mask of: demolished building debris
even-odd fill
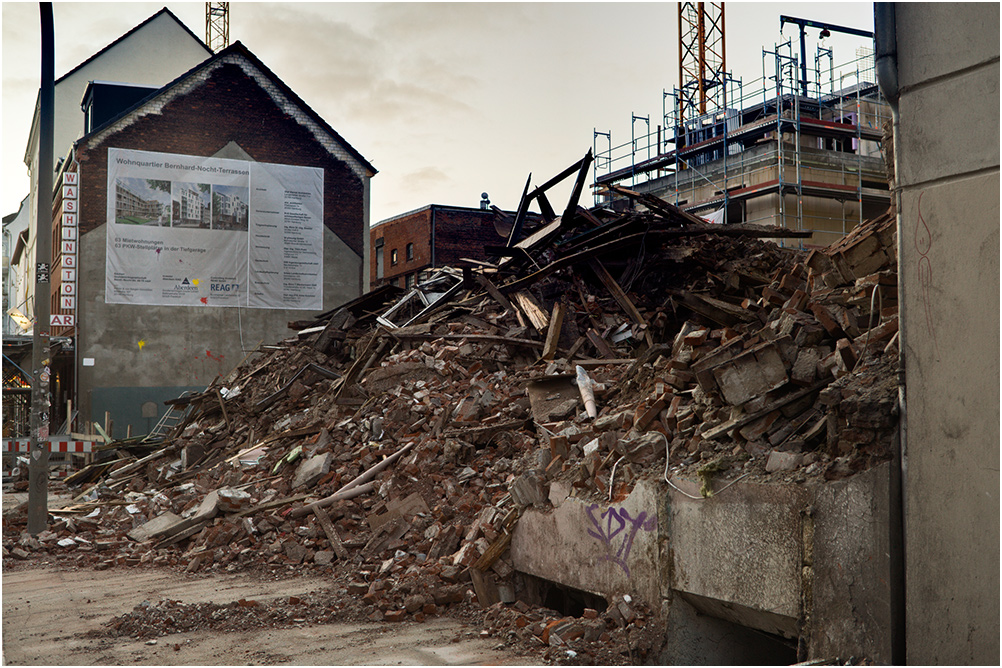
[[[577,176],[569,206],[558,217],[545,198],[547,187],[525,190],[518,217],[536,200],[545,221],[532,235],[519,240],[517,217],[506,245],[493,249],[497,263],[476,262],[440,271],[406,294],[388,285],[309,321],[293,323],[297,335],[260,348],[203,392],[170,402],[181,421],[160,440],[129,439],[106,444],[96,461],[66,479],[75,499],[51,514],[49,530],[33,537],[24,532],[24,512],[4,516],[4,566],[40,553],[98,568],[156,565],[196,572],[262,568],[331,572],[340,602],[309,618],[319,623],[354,604],[358,615],[375,620],[423,619],[450,606],[490,606],[493,628],[533,643],[553,661],[573,651],[604,663],[635,663],[657,652],[656,611],[622,593],[555,611],[553,600],[520,579],[510,551],[513,532],[526,509],[547,510],[555,490],[602,504],[623,501],[642,479],[658,486],[690,478],[706,497],[733,481],[801,482],[845,479],[892,458],[897,422],[897,314],[895,228],[892,214],[867,222],[831,247],[806,251],[774,243],[806,235],[782,228],[710,224],[652,196],[608,186],[633,206],[587,210],[577,204],[590,154],[559,177]],[[137,634],[136,613],[112,624],[118,632]],[[142,634],[177,630],[150,622]]]

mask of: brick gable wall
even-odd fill
[[[102,132],[94,143],[78,147],[77,154],[81,176],[80,209],[80,233],[85,233],[106,222],[107,148],[119,148],[212,157],[232,140],[258,162],[317,167],[324,169],[324,224],[359,256],[363,255],[364,199],[363,182],[347,164],[334,158],[305,127],[279,108],[265,90],[236,64],[224,63],[215,69],[204,82],[165,103],[159,113],[146,115],[109,134]]]

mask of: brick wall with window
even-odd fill
[[[376,252],[370,262],[370,280],[373,287],[389,282],[401,287],[406,287],[406,277],[431,266],[431,207],[427,207],[380,223],[371,228],[370,233],[373,249],[382,247],[383,257],[382,276],[379,275]]]

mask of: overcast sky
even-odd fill
[[[610,132],[614,146],[631,141],[631,115],[649,116],[651,130],[662,121],[662,90],[678,85],[678,29],[675,3],[278,3],[230,2],[230,39],[244,44],[380,171],[371,182],[372,223],[433,203],[477,207],[483,191],[501,208],[516,209],[528,173],[538,185],[580,158],[593,146],[594,131]],[[23,158],[39,81],[39,20],[37,3],[2,3],[3,215],[14,212],[29,189]],[[792,37],[797,52],[798,30],[789,24],[780,35],[779,16],[783,14],[872,30],[872,3],[726,3],[726,49],[728,69],[747,82],[762,77],[762,49]],[[161,3],[71,3],[54,3],[57,79],[165,6]],[[205,36],[204,2],[165,3],[199,38]],[[854,60],[856,47],[869,45],[866,40],[835,34],[824,43],[835,50],[835,64]],[[812,64],[817,30],[807,40]],[[69,147],[56,147],[55,153],[62,156]],[[554,205],[567,196],[557,191]]]

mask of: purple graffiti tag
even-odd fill
[[[657,524],[656,517],[647,515],[647,511],[642,511],[634,519],[626,509],[610,507],[604,510],[597,519],[594,512],[599,508],[598,504],[592,504],[585,509],[595,530],[588,529],[588,534],[604,543],[608,552],[601,560],[612,561],[622,568],[627,577],[631,577],[627,562],[637,532],[642,530],[646,532],[653,531]],[[622,534],[617,550],[612,542],[621,534]],[[601,520],[605,521],[603,526]]]

